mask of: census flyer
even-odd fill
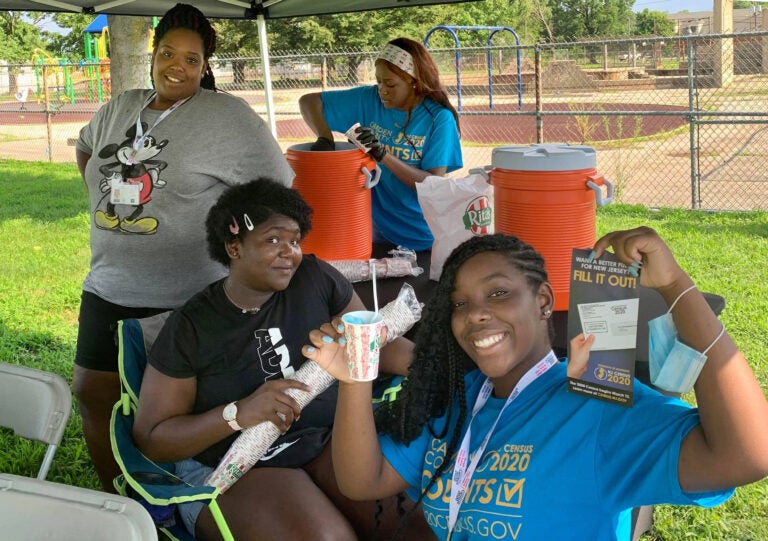
[[[606,252],[599,259],[589,260],[590,250],[573,249],[571,268],[567,332],[569,353],[568,384],[569,391],[629,407],[633,405],[633,387],[635,367],[639,300],[637,290],[638,278],[631,275],[627,266],[618,260],[614,254]],[[580,362],[572,355],[570,341],[580,333],[594,335],[595,339],[586,363]]]

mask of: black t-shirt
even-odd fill
[[[192,414],[198,414],[249,395],[267,380],[284,378],[300,368],[305,361],[300,349],[308,342],[309,332],[343,311],[352,299],[353,291],[350,282],[331,266],[311,255],[306,255],[285,291],[275,292],[256,314],[244,314],[227,300],[223,290],[223,280],[215,282],[193,297],[180,309],[172,313],[153,345],[147,362],[162,373],[175,378],[197,377],[197,391]],[[337,385],[334,384],[305,407],[300,418],[287,433],[279,438],[265,456],[271,458],[256,464],[263,466],[298,467],[315,458],[329,437],[336,405]],[[239,433],[234,434],[193,457],[204,464],[216,467]],[[281,445],[298,440],[302,440],[292,445]]]

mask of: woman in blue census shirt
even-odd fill
[[[318,137],[311,150],[334,150],[333,131],[344,133],[355,124],[359,123],[355,137],[383,167],[380,182],[372,189],[373,242],[404,246],[418,252],[432,249],[433,238],[419,205],[415,185],[429,175],[442,176],[463,166],[459,137],[459,117],[440,82],[437,67],[425,47],[418,42],[407,38],[398,38],[388,42],[375,61],[376,85],[342,90],[307,94],[301,97],[299,104],[303,118]]]
[[[414,490],[428,524],[440,540],[471,541],[484,539],[621,541],[630,539],[631,509],[643,505],[667,504],[712,507],[730,498],[735,487],[758,481],[768,474],[768,401],[746,359],[663,240],[649,227],[610,232],[595,243],[593,257],[599,258],[609,247],[624,264],[639,269],[639,285],[655,289],[669,306],[678,342],[707,357],[694,388],[697,407],[635,382],[632,408],[567,391],[567,365],[556,358],[551,345],[553,294],[540,253],[514,236],[499,234],[473,237],[457,247],[447,259],[438,285],[424,311],[414,347],[409,374],[395,400],[372,409],[370,382],[352,382],[337,327],[327,323],[310,333],[310,342],[302,352],[340,380],[332,439],[334,472],[341,492],[351,499],[374,499]],[[577,337],[571,343],[572,363],[587,356],[592,343]]]

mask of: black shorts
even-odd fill
[[[167,310],[160,308],[143,308],[125,307],[111,303],[90,292],[82,291],[81,300],[75,362],[78,366],[88,369],[117,372],[118,368],[117,322],[123,319],[148,317]]]

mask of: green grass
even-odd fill
[[[0,143],[4,143],[9,142],[23,140],[20,138],[10,134],[0,133]]]
[[[703,291],[716,292],[727,300],[721,319],[748,359],[764,390],[768,388],[768,296],[768,276],[764,262],[768,256],[768,212],[716,213],[665,209],[654,211],[638,206],[609,205],[598,210],[598,233],[647,225],[657,230],[673,250],[679,262]],[[657,506],[654,514],[655,530],[642,538],[647,541],[707,540],[756,541],[768,539],[768,479],[736,490],[736,495],[724,505],[711,509],[687,507]],[[693,403],[693,395],[684,397]]]
[[[0,160],[0,359],[62,374],[70,382],[75,346],[80,287],[89,265],[87,195],[75,165]],[[641,206],[609,205],[598,210],[598,233],[644,225],[654,227],[674,250],[679,261],[703,291],[717,292],[726,298],[726,308],[721,317],[730,332],[745,353],[764,388],[768,388],[768,288],[764,263],[768,254],[768,213],[711,213],[665,209],[654,211]],[[643,538],[647,541],[710,540],[768,540],[768,480],[738,489],[736,496],[722,506],[709,510],[685,507],[656,506],[654,531]],[[62,446],[57,453],[49,478],[59,482],[95,488],[99,487],[85,449],[80,420],[75,406]],[[41,444],[20,443],[5,430],[0,430],[0,471],[30,475],[35,474],[45,449]]]

